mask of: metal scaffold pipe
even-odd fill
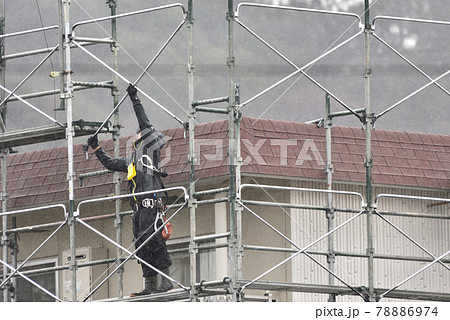
[[[100,59],[84,48],[79,44],[75,41],[73,41],[73,43],[104,66],[120,78],[125,82],[129,84],[133,83],[113,69],[105,63]],[[140,88],[136,87],[137,90],[144,96],[169,115],[181,124],[184,124],[184,122],[167,109],[154,99],[147,94],[142,90]],[[117,105],[116,108],[125,100],[126,96],[127,95],[124,95]],[[112,116],[113,112],[111,112],[109,116],[107,118],[105,122],[108,121],[111,116]]]
[[[267,47],[296,69],[301,72],[303,76],[304,76],[311,81],[322,90],[328,94],[341,105],[348,110],[348,112],[355,115],[359,118],[356,110],[352,110],[351,108],[335,95],[327,89],[317,81],[310,76],[303,70],[305,68],[300,68],[285,56],[252,30],[246,25],[238,19],[235,21],[240,25],[252,35],[265,45]]]
[[[195,167],[196,160],[195,145],[195,133],[194,126],[195,124],[196,110],[193,104],[194,100],[195,90],[194,84],[195,64],[194,37],[194,28],[195,24],[194,13],[194,7],[193,0],[188,0],[187,21],[188,60],[187,62],[188,68],[188,124],[189,154],[188,158],[189,166],[189,195],[190,195],[188,204],[189,210],[189,266],[190,284],[192,289],[189,293],[189,297],[190,301],[194,302],[198,301],[198,292],[195,284],[197,281],[197,256],[198,250],[197,245],[194,240],[196,236],[196,216],[197,200],[195,197],[196,188]]]
[[[104,280],[85,297],[83,301],[87,300],[116,272],[129,260],[134,256],[140,263],[144,264],[162,276],[177,284],[181,288],[188,291],[190,288],[183,285],[174,279],[167,275],[136,255],[136,253],[152,239],[159,231],[163,229],[166,224],[170,222],[183,208],[182,206],[158,228],[137,248],[132,252],[106,236],[89,225],[83,221],[78,221],[83,225],[106,240],[110,242],[128,254],[129,256],[122,261]]]
[[[262,4],[252,3],[242,2],[244,3],[240,3],[237,7],[236,13],[236,17],[240,16],[239,15],[239,12],[241,8],[247,6],[247,7],[266,8],[293,11],[312,13],[327,14],[331,15],[344,16],[356,18],[360,25],[362,23],[361,20],[360,16],[354,13],[346,12],[340,12],[336,11],[324,10],[304,8],[284,6]]]
[[[5,34],[0,35],[0,39],[4,39],[10,37],[16,36],[29,34],[33,33],[40,32],[57,29],[60,27],[56,25],[55,26],[51,26],[40,28],[33,29],[17,32]]]
[[[71,77],[71,57],[70,46],[71,40],[70,17],[70,1],[63,0],[60,2],[61,29],[62,49],[61,51],[63,60],[62,62],[64,66],[63,70],[67,71],[62,76],[62,80],[63,85],[62,90],[62,98],[66,111],[67,120],[66,135],[67,143],[68,165],[67,179],[68,181],[69,198],[68,221],[70,236],[70,259],[69,263],[71,274],[71,301],[77,301],[77,287],[76,272],[77,266],[76,255],[75,230],[76,218],[74,214],[75,199],[74,196],[74,183],[75,179],[74,164],[74,150],[73,141],[74,137],[72,107],[73,85]]]
[[[4,261],[0,259],[0,263],[5,267],[20,275],[23,278],[29,282],[34,286],[38,288],[56,300],[60,302],[62,302],[63,301],[48,290],[37,283],[24,274],[8,264]]]
[[[15,93],[31,76],[48,60],[59,47],[60,46],[55,46],[50,52],[31,72],[11,91],[8,94],[0,103],[0,107],[4,105],[9,98],[13,95],[15,95]]]
[[[254,96],[239,104],[241,108],[255,100],[281,84],[291,78],[302,72],[320,60],[342,47],[356,38],[362,34],[363,32],[361,29],[358,33],[352,36],[333,48],[314,59],[302,67],[293,72],[277,82],[267,88]]]
[[[366,108],[364,120],[365,120],[366,140],[366,157],[365,161],[366,175],[367,227],[367,243],[368,265],[368,289],[369,287],[368,299],[374,298],[374,252],[373,217],[374,208],[372,198],[372,170],[373,164],[371,147],[372,145],[372,129],[375,119],[371,107],[371,79],[372,73],[370,63],[371,52],[370,51],[370,35],[372,31],[372,27],[370,23],[370,5],[369,0],[365,0],[365,7],[364,15],[365,19],[364,30],[364,79],[365,89],[364,93],[365,97],[365,108]]]
[[[7,157],[9,153],[9,149],[0,150],[1,154],[1,172],[2,190],[1,188],[2,214],[8,211],[7,183]],[[8,220],[7,216],[2,216],[2,221],[1,219],[2,227],[0,241],[0,245],[2,248],[2,259],[8,262],[8,239],[6,231],[8,228]],[[4,39],[0,39],[0,84],[4,86],[6,81],[5,73],[6,65],[5,61],[2,57],[5,51],[5,46]],[[0,0],[0,35],[4,35],[5,19],[5,0]],[[4,133],[6,130],[5,122],[6,118],[6,109],[0,109],[0,126]],[[9,283],[1,293],[5,302],[9,301]],[[5,279],[8,271],[7,265],[2,265],[2,276],[0,280]],[[0,90],[0,97],[3,101],[4,96],[4,92]]]
[[[104,21],[115,19],[119,18],[132,16],[146,13],[153,12],[166,9],[180,7],[184,16],[186,13],[183,5],[179,3],[174,3],[176,4],[173,4],[162,6],[145,9],[126,13],[113,15],[100,18],[83,21],[74,24],[72,28],[72,34],[76,28],[80,26],[92,23],[98,23]]]
[[[152,60],[148,64],[143,70],[138,77],[132,84],[137,85],[142,78],[148,71],[155,61],[161,54],[163,51],[185,23],[187,18],[184,18],[160,49]],[[74,44],[85,52],[109,70],[115,75],[130,85],[131,82],[107,64],[84,48],[79,42],[73,41]],[[128,94],[125,94],[117,103],[114,108],[106,118],[103,123],[98,129],[94,135],[97,135],[125,100]],[[184,122],[144,92],[141,89],[137,88],[140,93],[141,93],[155,104],[161,109],[168,114],[177,121],[182,124],[184,124]]]
[[[2,85],[0,85],[0,89],[8,93],[8,94],[12,95],[20,101],[22,102],[45,117],[61,127],[65,127],[65,125],[48,115],[44,112],[19,96],[14,93]]]

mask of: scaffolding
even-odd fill
[[[62,300],[29,278],[30,272],[20,272],[21,267],[53,236],[65,225],[70,229],[70,265],[51,268],[51,271],[70,270],[72,301],[78,301],[76,270],[94,264],[114,263],[116,269],[82,300],[86,301],[114,274],[119,274],[117,297],[108,300],[133,301],[162,301],[183,300],[196,301],[206,296],[225,295],[232,301],[249,301],[250,297],[245,295],[246,289],[280,290],[329,294],[329,301],[335,301],[338,295],[358,296],[365,301],[379,301],[386,298],[450,301],[450,294],[400,290],[398,288],[422,271],[437,263],[450,270],[446,257],[450,251],[438,256],[428,250],[384,217],[390,214],[408,216],[404,213],[381,212],[377,203],[381,198],[398,197],[449,204],[449,198],[412,197],[382,194],[373,198],[372,177],[373,160],[371,150],[372,132],[375,122],[385,114],[433,84],[446,94],[450,94],[438,81],[447,76],[450,70],[435,78],[428,75],[375,33],[375,21],[383,19],[450,26],[450,22],[383,16],[371,18],[369,1],[365,0],[363,17],[351,13],[252,3],[240,3],[235,9],[234,0],[228,0],[226,20],[228,25],[228,93],[222,97],[195,101],[194,94],[194,1],[189,0],[187,8],[178,3],[117,15],[117,0],[107,0],[111,12],[110,16],[74,23],[71,27],[70,0],[59,0],[59,25],[3,35],[3,22],[0,31],[2,117],[0,123],[3,133],[0,144],[2,149],[2,248],[3,279],[0,286],[3,290],[3,301],[10,301],[10,288],[14,286],[14,279],[19,275],[58,301]],[[114,156],[119,157],[120,122],[118,109],[125,99],[126,95],[119,99],[118,80],[137,85],[175,36],[184,26],[188,31],[188,109],[186,122],[138,87],[140,93],[182,126],[189,140],[189,187],[172,187],[165,191],[179,191],[177,202],[170,205],[168,210],[176,210],[160,229],[184,208],[189,210],[189,240],[190,284],[183,284],[156,269],[159,273],[175,283],[179,287],[169,292],[145,297],[129,298],[123,296],[123,265],[131,259],[136,259],[154,269],[135,255],[138,248],[132,252],[122,245],[122,217],[131,213],[121,211],[121,200],[130,196],[120,194],[120,176],[114,172],[115,196],[84,201],[75,206],[74,190],[75,174],[73,164],[73,137],[111,132],[114,142]],[[326,128],[326,158],[327,189],[310,189],[264,185],[242,184],[241,176],[240,126],[244,107],[289,79],[301,75],[311,81],[326,94],[325,117],[310,122]],[[240,19],[243,7],[330,15],[345,16],[355,20],[358,30],[354,35],[334,46],[302,67],[296,65]],[[66,137],[68,150],[68,207],[62,204],[7,212],[7,175],[6,160],[13,147]],[[116,21],[120,18],[148,14],[169,9],[181,10],[182,20],[135,81],[131,81],[119,72]],[[240,86],[235,81],[234,28],[237,24],[296,70],[292,73],[245,101],[240,102]],[[195,119],[198,112],[228,115],[229,187],[203,191],[196,191]],[[366,177],[365,194],[332,190],[331,131],[333,118],[354,115],[365,129],[366,150],[365,159]],[[371,81],[370,40],[377,39],[426,78],[429,82],[377,115],[372,111],[370,89]],[[359,37],[364,37],[364,72],[365,108],[352,108],[307,73],[309,67]],[[419,260],[428,264],[390,289],[375,288],[374,276],[374,259],[399,259],[399,257],[376,255],[373,242],[373,220],[377,216],[400,232],[430,257]],[[257,214],[249,205],[325,211],[327,219],[327,233],[305,246],[300,246]],[[305,255],[329,273],[329,285],[308,285],[263,281],[263,277],[301,254]],[[74,121],[72,117],[73,92],[84,89],[105,88],[111,90],[113,97],[113,109],[103,123]],[[226,244],[209,245],[214,249],[225,247],[228,251],[228,277],[214,281],[203,281],[197,278],[197,259],[203,240],[227,239]],[[115,246],[116,258],[82,265],[77,263],[75,237],[77,228],[83,226]],[[60,89],[20,96],[15,93],[51,55],[58,51],[61,58]],[[367,255],[337,252],[333,242],[333,233],[361,216],[367,219]],[[320,206],[309,206],[296,203],[265,202],[246,199],[242,190],[252,188],[297,192],[312,192],[326,195],[327,202]],[[245,245],[243,239],[242,216],[248,212],[292,245],[291,249]],[[197,237],[196,212],[199,205],[225,203],[229,206],[229,232]],[[14,54],[9,57],[4,54],[4,39],[46,30],[58,30],[60,42],[57,47]],[[11,132],[6,131],[6,102],[18,100],[55,123],[51,126]],[[113,74],[112,81],[96,82],[74,82],[71,75],[71,51],[74,47],[84,53]],[[243,250],[262,250],[284,252],[291,256],[251,280],[243,280]],[[44,53],[48,54],[14,90],[7,90],[5,83],[5,70],[7,58],[17,58]],[[368,283],[357,288],[350,284],[334,272],[336,255],[366,258]],[[24,231],[38,230],[44,227],[56,227],[55,231],[18,266],[15,235]],[[62,210],[63,218],[60,222],[23,228],[8,225],[8,217],[50,209]],[[44,113],[25,99],[32,97],[59,94],[61,107],[67,116],[65,124]],[[77,27],[104,21],[111,21],[110,37],[103,39],[76,36]],[[83,206],[89,203],[115,200],[115,214],[90,218],[83,217]],[[116,239],[111,239],[86,223],[97,219],[114,219]],[[99,44],[110,45],[113,59],[112,67],[85,47]],[[356,197],[361,205],[359,209],[338,208],[332,201],[335,194]],[[309,249],[323,239],[327,239],[327,264],[321,263]],[[334,217],[337,212],[352,213],[351,217],[338,225],[334,226]],[[331,113],[331,99],[347,110]],[[80,176],[80,180],[86,177],[111,173],[105,170]],[[201,200],[202,195],[220,195],[226,196],[208,200]],[[422,215],[428,219],[449,219],[449,216]],[[227,108],[209,107],[219,103],[227,103]],[[12,263],[9,263],[9,248],[13,248]],[[112,116],[114,121],[111,129],[108,124]],[[2,9],[0,17],[4,22],[4,13]],[[335,285],[336,279],[342,285]],[[49,269],[32,272],[45,272]]]

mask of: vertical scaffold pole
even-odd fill
[[[242,227],[242,215],[243,207],[236,202],[242,200],[238,196],[238,192],[236,192],[235,203],[236,218],[236,222],[237,252],[237,264],[236,279],[242,279],[243,261],[243,256]],[[235,116],[235,130],[236,166],[235,172],[236,178],[235,191],[239,190],[241,185],[241,169],[242,161],[240,143],[240,127],[242,116],[241,112],[234,108]],[[239,106],[240,102],[240,88],[238,83],[235,84],[234,101],[236,106]]]
[[[332,175],[333,173],[331,139],[332,118],[331,115],[330,96],[327,92],[325,106],[326,116],[324,124],[326,131],[326,163],[327,185],[327,190],[332,190]],[[331,193],[327,193],[327,206],[326,215],[328,227],[328,232],[332,231],[334,227],[334,222],[333,197]],[[333,241],[333,235],[330,235],[327,240],[328,240],[328,257],[327,255],[328,268],[334,273],[334,265],[335,257]],[[329,285],[334,285],[334,280],[335,278],[331,272],[329,272]],[[336,296],[330,293],[328,301],[331,302],[336,302]]]
[[[234,4],[234,0],[228,0],[228,9],[227,13],[228,29],[228,57],[227,61],[228,69],[228,77],[229,101],[227,110],[229,115],[229,145],[228,149],[229,163],[229,171],[230,175],[229,180],[230,224],[229,257],[229,271],[231,274],[231,279],[232,301],[236,301],[240,298],[237,295],[237,288],[236,281],[239,277],[239,257],[237,219],[236,201],[237,189],[236,183],[237,151],[238,144],[236,140],[239,136],[236,131],[239,116],[237,111],[235,90],[234,73],[235,61],[233,44]]]
[[[15,233],[11,235],[10,244],[11,253],[12,267],[17,270],[18,262],[18,251],[19,253],[18,244],[18,235],[19,234]],[[17,289],[17,277],[13,277],[11,280],[11,285],[13,289],[11,293],[11,302],[16,302],[18,293],[16,289]],[[17,228],[17,219],[16,217],[12,217],[11,222],[12,228]]]
[[[67,120],[66,136],[68,153],[68,172],[67,176],[69,191],[69,199],[68,222],[70,233],[70,253],[69,269],[71,272],[71,283],[72,301],[77,301],[76,276],[77,263],[76,262],[75,229],[76,218],[74,215],[74,183],[75,177],[73,159],[73,143],[74,131],[72,123],[72,106],[73,86],[71,78],[71,57],[70,46],[72,35],[71,36],[70,17],[70,0],[62,0],[62,22],[63,24],[62,33],[64,57],[64,68],[62,74],[64,78],[63,96],[62,96],[66,110]]]
[[[113,74],[113,88],[110,90],[113,97],[113,108],[115,111],[113,117],[113,123],[114,129],[112,134],[114,143],[114,158],[120,158],[120,122],[119,109],[115,109],[119,102],[119,91],[118,84],[119,80],[117,75]],[[119,48],[117,42],[117,21],[114,17],[111,21],[111,36],[114,41],[110,47],[112,53],[113,67],[114,71],[118,71],[118,52]],[[122,244],[122,232],[123,220],[120,214],[121,210],[121,199],[115,199],[115,220],[114,224],[116,232],[116,240],[118,244]],[[118,298],[123,299],[123,267],[117,271],[118,279]],[[119,172],[114,172],[113,178],[115,189],[115,195],[120,195],[120,189],[121,181]],[[110,8],[110,12],[111,16],[115,16],[117,13],[117,0],[108,0],[108,4]],[[121,264],[123,260],[122,256],[123,252],[118,246],[116,252],[117,259],[116,261],[117,267]]]
[[[5,149],[1,151],[1,158],[2,192],[1,196],[2,206],[2,212],[7,212],[7,162],[8,150]],[[8,238],[6,232],[8,224],[8,220],[7,216],[3,216],[2,221],[2,231],[0,240],[0,244],[3,248],[2,253],[2,258],[6,263],[8,260]],[[6,62],[3,58],[6,50],[3,37],[0,41],[0,84],[5,87],[6,85]],[[5,19],[5,5],[4,0],[0,0],[0,34],[4,35]],[[0,108],[0,122],[2,126],[2,131],[6,130],[5,126],[7,109],[6,104]],[[3,293],[3,301],[9,301],[9,289],[11,284],[7,283],[4,288]],[[3,278],[6,279],[8,271],[7,267],[3,265]],[[1,89],[0,98],[3,102],[6,93]]]
[[[2,203],[2,212],[7,212],[7,166],[6,168],[7,160],[7,155],[8,153],[6,149],[2,149],[1,152],[1,164],[2,186],[2,193],[1,197]],[[8,263],[8,246],[9,242],[8,237],[6,232],[8,225],[8,220],[6,215],[2,217],[2,227],[3,229],[1,234],[0,243],[2,247],[2,260]],[[3,301],[8,302],[10,298],[9,290],[11,283],[7,282],[3,289]],[[8,269],[5,264],[3,267],[3,280],[7,279],[8,273]]]
[[[188,3],[187,22],[188,34],[188,89],[189,117],[188,121],[189,149],[189,160],[190,165],[189,186],[189,200],[188,204],[190,215],[190,242],[189,246],[190,264],[190,284],[191,288],[190,293],[190,301],[196,302],[198,298],[195,286],[197,279],[197,251],[196,244],[194,241],[196,234],[196,205],[197,207],[195,196],[195,165],[196,161],[194,127],[195,129],[195,107],[193,106],[194,98],[194,74],[195,70],[194,57],[194,29],[193,6],[193,1],[189,0]]]
[[[370,7],[369,0],[365,0],[365,28],[364,32],[365,38],[364,52],[365,56],[364,69],[365,95],[365,115],[366,137],[366,157],[365,161],[366,173],[366,189],[367,211],[367,244],[368,266],[368,278],[369,296],[366,300],[370,301],[370,298],[374,296],[374,272],[373,268],[374,264],[373,229],[373,214],[374,208],[372,198],[372,172],[373,162],[371,154],[371,132],[374,121],[374,115],[371,111],[370,90],[370,80],[371,76],[370,61],[370,39],[372,28],[370,21]]]
[[[6,52],[5,47],[5,39],[1,37],[0,42],[0,84],[6,88],[6,60],[3,58]],[[0,35],[4,35],[5,21],[6,21],[5,16],[5,5],[4,0],[0,0]],[[0,107],[0,117],[1,115],[0,124],[4,133],[6,130],[5,123],[6,125],[6,114],[7,112],[6,101],[5,104]],[[1,90],[0,95],[1,101],[3,101],[5,97],[5,91]]]

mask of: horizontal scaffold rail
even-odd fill
[[[321,189],[303,188],[293,187],[275,186],[271,185],[249,184],[242,184],[239,189],[238,198],[242,200],[242,190],[246,188],[269,189],[276,190],[293,191],[310,192],[314,192],[326,194],[334,194],[349,195],[353,195],[359,197],[361,201],[361,208],[365,209],[367,205],[362,195],[356,192],[345,191],[331,190]]]
[[[8,132],[0,134],[0,148],[4,149],[27,145],[45,142],[65,139],[66,135],[66,127],[65,123],[63,127],[54,125],[38,127],[22,130]],[[99,123],[86,122],[82,121],[77,124],[76,121],[73,125],[75,137],[90,135],[96,132],[97,128],[99,127]],[[103,128],[102,133],[112,132],[108,128]]]
[[[52,293],[21,272],[20,273],[20,269],[42,248],[63,226],[65,226],[68,220],[68,214],[66,208],[63,204],[55,204],[57,205],[52,205],[35,208],[31,208],[0,213],[0,217],[5,217],[11,215],[15,215],[57,208],[61,209],[64,216],[64,221],[60,223],[58,227],[25,259],[23,260],[21,264],[17,267],[10,266],[7,262],[0,259],[0,263],[4,265],[7,268],[11,270],[11,273],[4,277],[3,281],[0,284],[0,288],[12,278],[13,276],[18,275],[56,300],[60,302],[63,301],[57,297]]]
[[[84,298],[83,302],[88,300],[98,289],[108,281],[110,277],[123,267],[123,265],[133,257],[137,259],[140,263],[145,265],[162,276],[177,284],[181,288],[186,291],[190,291],[190,288],[185,286],[156,268],[135,254],[144,246],[176,216],[187,204],[189,200],[189,196],[186,188],[179,186],[181,187],[174,187],[163,189],[154,190],[132,194],[120,195],[95,199],[86,200],[79,203],[77,207],[77,211],[73,213],[79,224],[84,226],[90,230],[115,246],[124,252],[129,256],[122,260],[111,273],[107,276]],[[175,190],[181,190],[184,198],[184,204],[176,210],[176,212],[168,218],[157,228],[155,224],[155,230],[148,238],[144,240],[142,244],[132,252],[107,236],[94,228],[81,219],[80,216],[81,207],[86,204],[120,199],[141,196],[163,192],[173,191]],[[170,210],[170,206],[166,210]]]

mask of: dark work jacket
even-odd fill
[[[130,164],[134,163],[136,171],[136,176],[129,181],[129,188],[130,194],[140,193],[140,192],[163,189],[163,185],[160,173],[153,170],[144,165],[150,165],[148,158],[142,157],[146,155],[152,160],[154,167],[159,168],[161,149],[164,145],[165,141],[164,135],[153,127],[150,123],[140,101],[138,100],[133,102],[133,107],[138,121],[141,134],[141,138],[133,142],[133,151],[132,155],[126,158],[112,158],[100,147],[95,153],[102,164],[109,170],[123,172],[127,172]],[[130,203],[133,204],[141,199],[150,197],[150,195],[130,198]],[[152,196],[155,198],[162,198],[161,192]]]
[[[147,155],[152,160],[154,167],[159,168],[161,147],[165,144],[165,139],[161,132],[154,129],[150,123],[144,110],[139,100],[133,102],[133,107],[139,124],[139,128],[141,132],[141,138],[133,142],[133,150],[132,155],[126,158],[112,158],[100,147],[95,153],[102,164],[109,170],[123,172],[128,172],[128,166],[134,162],[136,170],[136,176],[129,180],[129,184],[130,194],[148,191],[163,189],[163,185],[160,174],[145,166],[144,164],[149,165],[148,159],[142,156]],[[130,197],[130,203],[134,212],[132,217],[133,225],[133,232],[136,250],[154,231],[157,211],[156,207],[152,208],[141,207],[140,205],[134,206],[136,203],[140,204],[142,199],[147,198],[151,198],[158,199],[162,197],[162,192],[155,194],[148,194],[137,197]],[[161,237],[161,230],[137,252],[137,256],[143,259],[159,270],[163,270],[169,267],[172,263],[166,247],[165,240]],[[144,278],[157,275],[156,271],[141,263]]]

